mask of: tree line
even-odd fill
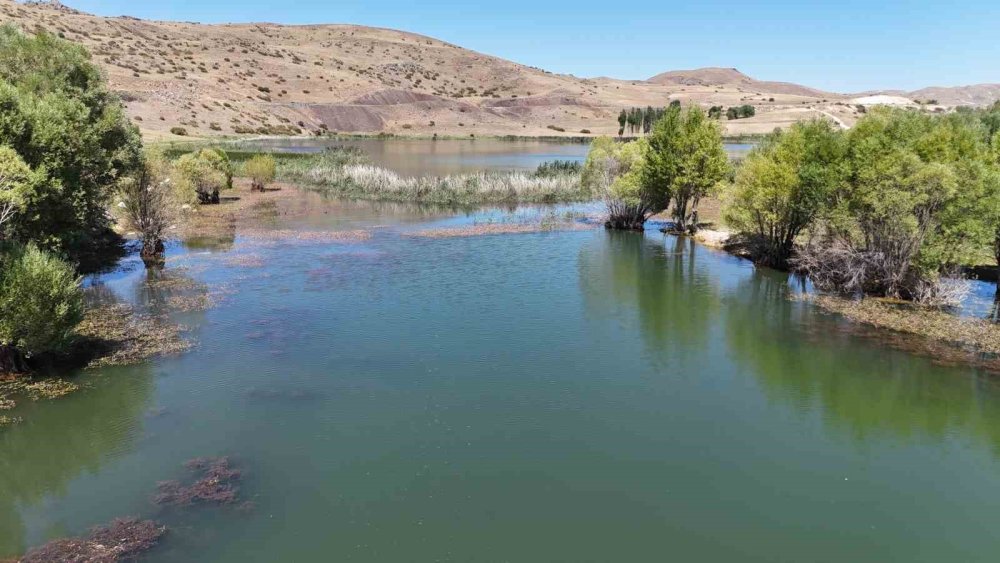
[[[751,117],[755,115],[756,111],[753,105],[746,104],[739,106],[732,106],[725,110],[725,115],[728,120],[733,120]],[[708,117],[715,119],[721,119],[723,114],[724,107],[720,105],[712,106],[708,111]]]
[[[647,106],[646,108],[636,107],[621,110],[617,118],[619,126],[618,135],[620,137],[624,135],[627,128],[630,136],[633,136],[639,133],[648,134],[651,130],[653,124],[664,116],[666,112],[666,108],[655,108],[651,106]],[[670,102],[669,107],[679,107],[681,102],[677,99]]]
[[[983,110],[970,110],[943,115],[891,108],[872,108],[850,131],[842,131],[825,120],[803,122],[770,135],[734,170],[725,155],[719,124],[699,108],[671,108],[653,124],[649,136],[631,143],[618,143],[608,138],[595,140],[584,166],[583,181],[603,196],[609,213],[608,228],[641,229],[650,216],[669,210],[675,231],[696,230],[698,202],[709,193],[723,198],[725,221],[736,230],[735,245],[759,264],[797,271],[809,276],[819,288],[849,294],[877,295],[926,302],[946,302],[953,298],[941,276],[957,265],[974,263],[986,250],[1000,262],[1000,103]]]

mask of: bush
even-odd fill
[[[845,178],[843,136],[823,119],[805,123],[797,123],[784,132],[778,131],[772,134],[744,160],[736,175],[735,183],[726,195],[727,203],[724,214],[727,223],[750,243],[748,250],[755,263],[785,269],[799,235],[809,228],[829,210],[832,198],[837,194]]]
[[[73,330],[82,318],[83,303],[80,282],[72,266],[32,244],[25,247],[11,248],[1,256],[0,281],[0,370],[7,369],[19,371],[15,357],[19,354],[25,357],[62,348],[68,341]]]
[[[874,108],[846,134],[847,179],[824,227],[825,236],[804,249],[794,263],[806,270],[818,287],[849,293],[859,293],[928,302],[948,301],[949,296],[938,281],[942,271],[962,260],[971,247],[980,246],[993,237],[986,216],[995,205],[990,203],[1000,189],[1000,170],[991,156],[980,124],[960,115],[936,116],[899,109]]]
[[[81,47],[44,32],[28,37],[11,24],[0,27],[0,143],[13,149],[30,169],[45,177],[27,199],[10,235],[22,242],[32,241],[44,248],[61,253],[76,261],[100,248],[100,243],[115,240],[106,209],[118,181],[136,169],[141,161],[141,139],[137,129],[126,116],[120,101],[108,88],[98,68],[90,62],[89,54]]]
[[[39,172],[32,171],[19,155],[12,148],[5,146],[0,146],[0,243],[8,237],[8,230],[12,229],[18,213],[26,206],[40,189],[44,189],[44,175]]]
[[[276,160],[272,155],[266,154],[260,154],[254,156],[245,163],[243,167],[243,174],[251,179],[251,191],[265,191],[266,185],[274,180],[276,173]]]
[[[182,127],[173,127],[170,129],[170,133],[174,135],[181,136],[187,136],[188,134],[186,128]]]
[[[183,155],[174,162],[176,181],[176,192],[180,200],[189,203],[219,203],[219,191],[232,186],[232,166],[226,154],[222,150],[206,149]]]
[[[172,218],[171,184],[169,176],[169,166],[159,154],[151,153],[146,155],[143,167],[131,178],[122,183],[121,193],[125,226],[139,233],[142,241],[141,257],[147,265],[161,262],[165,251],[163,240]]]
[[[645,222],[650,216],[664,209],[669,201],[661,189],[652,189],[650,184],[642,182],[649,146],[645,139],[625,143],[617,142],[609,137],[599,137],[592,144],[582,170],[581,181],[583,189],[602,196],[608,211],[607,229],[643,230]]]

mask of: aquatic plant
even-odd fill
[[[96,527],[86,538],[66,538],[54,540],[28,552],[18,561],[21,563],[71,562],[78,563],[109,563],[134,558],[156,546],[168,528],[150,520],[120,519],[105,527]]]
[[[386,169],[367,164],[349,164],[342,166],[316,166],[302,177],[308,183],[345,195],[370,199],[456,204],[467,204],[493,202],[553,202],[576,201],[589,199],[589,194],[582,190],[577,177],[573,175],[563,175],[543,177],[517,172],[482,172],[429,178],[421,177],[405,177]]]
[[[186,468],[199,474],[198,478],[191,484],[185,486],[178,481],[165,481],[158,484],[156,493],[153,498],[154,504],[172,506],[189,506],[195,504],[213,504],[226,505],[235,504],[239,499],[239,490],[238,483],[241,478],[241,472],[233,467],[227,457],[219,458],[196,458],[185,463]]]

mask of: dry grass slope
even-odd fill
[[[716,68],[671,72],[646,80],[587,79],[552,73],[472,51],[439,40],[407,32],[350,25],[287,26],[265,23],[210,25],[180,22],[145,21],[130,17],[97,17],[54,3],[18,3],[13,0],[0,0],[0,21],[12,21],[27,31],[46,30],[88,47],[148,138],[173,137],[171,130],[198,137],[240,134],[297,135],[322,131],[440,135],[580,135],[585,128],[595,134],[616,134],[618,110],[633,106],[662,106],[674,99],[701,106],[755,104],[756,117],[724,123],[729,134],[764,133],[797,120],[824,115],[850,125],[858,116],[844,96],[786,83],[757,81],[733,69]]]

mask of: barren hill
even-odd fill
[[[129,112],[147,136],[164,137],[181,127],[191,136],[246,134],[308,134],[320,131],[458,135],[569,135],[617,133],[617,112],[629,106],[663,106],[673,100],[706,106],[753,104],[758,111],[756,117],[724,122],[728,134],[762,133],[807,117],[824,116],[849,126],[858,115],[847,97],[787,83],[757,81],[733,69],[704,69],[661,74],[649,80],[587,79],[553,73],[468,50],[433,38],[400,31],[349,25],[288,26],[266,23],[211,25],[177,22],[146,21],[124,16],[108,18],[86,14],[58,4],[0,1],[0,21],[12,21],[27,31],[46,30],[87,47],[125,101]]]

